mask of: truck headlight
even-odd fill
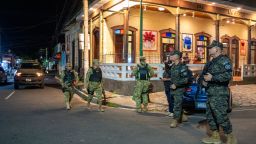
[[[22,73],[21,72],[17,72],[16,75],[18,77],[20,77]]]
[[[35,74],[39,77],[43,75],[43,73],[38,72]]]

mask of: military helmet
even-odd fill
[[[215,40],[213,40],[211,44],[208,46],[206,47],[209,49],[215,47],[219,47],[217,48],[223,49],[223,44],[222,43]]]

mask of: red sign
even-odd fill
[[[240,43],[240,55],[245,56],[246,54],[246,41],[245,40],[241,40]]]

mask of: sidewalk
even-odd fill
[[[233,106],[236,107],[256,107],[256,84],[250,84],[248,85],[235,85],[230,87],[232,94],[233,102]],[[127,108],[131,109],[135,109],[135,103],[132,99],[132,96],[128,96],[120,95],[106,91],[105,90],[106,98],[106,99],[109,105],[119,107]],[[151,92],[149,96],[150,98],[150,102],[148,106],[149,111],[165,112],[167,110],[167,106],[168,106],[166,97],[164,91],[161,92],[152,93]],[[80,93],[80,97],[84,99],[86,99],[87,94],[82,90],[83,91],[79,90],[76,92]],[[80,87],[82,87],[83,83],[80,83]]]
[[[235,107],[239,107],[256,106],[256,84],[252,84],[250,85],[240,85],[232,86],[230,87],[232,92],[233,100],[233,106]],[[135,109],[135,102],[133,101],[131,96],[126,96],[120,95],[106,91],[106,95],[107,101],[110,105],[114,105],[118,107],[128,108],[131,109]],[[150,97],[150,101],[151,101],[148,106],[149,110],[149,111],[158,112],[165,112],[167,109],[167,102],[166,97],[164,92],[157,92],[155,93],[151,93],[149,97]]]

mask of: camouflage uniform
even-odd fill
[[[145,57],[140,57],[140,64],[137,65],[134,69],[132,73],[134,75],[135,75],[136,80],[136,84],[133,96],[133,100],[136,102],[136,106],[137,112],[141,112],[141,103],[143,103],[144,107],[144,111],[147,111],[148,99],[149,89],[150,83],[150,79],[154,74],[154,72],[151,66],[148,65],[145,61]]]
[[[212,74],[213,76],[212,81],[208,82],[208,86],[207,90],[208,94],[207,107],[206,114],[209,125],[211,130],[218,130],[219,126],[219,125],[223,127],[224,132],[227,134],[232,132],[232,126],[229,119],[227,114],[228,102],[229,93],[228,86],[230,79],[231,81],[232,75],[232,66],[229,58],[225,56],[221,55],[216,58],[215,58],[210,62],[212,63],[208,69],[208,73]]]
[[[105,111],[101,108],[102,104],[102,97],[103,93],[102,80],[102,72],[100,67],[99,66],[99,62],[96,58],[95,60],[94,58],[93,63],[94,66],[89,68],[86,75],[86,84],[88,95],[88,108],[90,105],[90,103],[93,98],[94,93],[94,91],[98,100],[99,108],[100,111]]]
[[[185,88],[188,82],[188,67],[179,60],[179,62],[175,64],[174,60],[173,62],[174,62],[170,70],[171,79],[171,83],[172,83],[171,87],[173,96],[174,96],[174,104],[173,113],[174,111],[173,119],[171,122],[170,127],[173,128],[177,127],[177,124],[178,122],[187,121],[187,117],[183,114],[182,104],[184,92],[185,92]],[[171,55],[176,55],[180,58],[181,58],[182,54],[180,51],[176,50],[175,49]],[[172,86],[173,85],[175,85],[175,88],[172,88]]]
[[[60,76],[61,80],[62,90],[64,94],[64,98],[67,108],[68,111],[70,108],[70,103],[72,99],[74,94],[73,89],[73,85],[74,87],[75,83],[79,81],[78,73],[73,70],[71,70],[71,66],[68,62],[65,70],[61,72]]]
[[[206,64],[208,66],[207,73],[211,74],[212,76],[211,80],[207,82],[207,90],[208,96],[206,114],[207,120],[211,130],[213,131],[213,135],[212,136],[208,138],[204,138],[202,141],[205,143],[214,142],[221,142],[219,134],[219,127],[220,125],[223,129],[224,133],[227,134],[227,140],[228,138],[227,144],[234,144],[237,142],[235,138],[231,133],[232,133],[232,126],[227,114],[229,93],[228,84],[232,77],[232,66],[231,61],[227,56],[223,55],[219,55]],[[213,41],[211,45],[207,47],[209,48],[218,47],[222,49],[223,49],[223,45],[217,41]]]

